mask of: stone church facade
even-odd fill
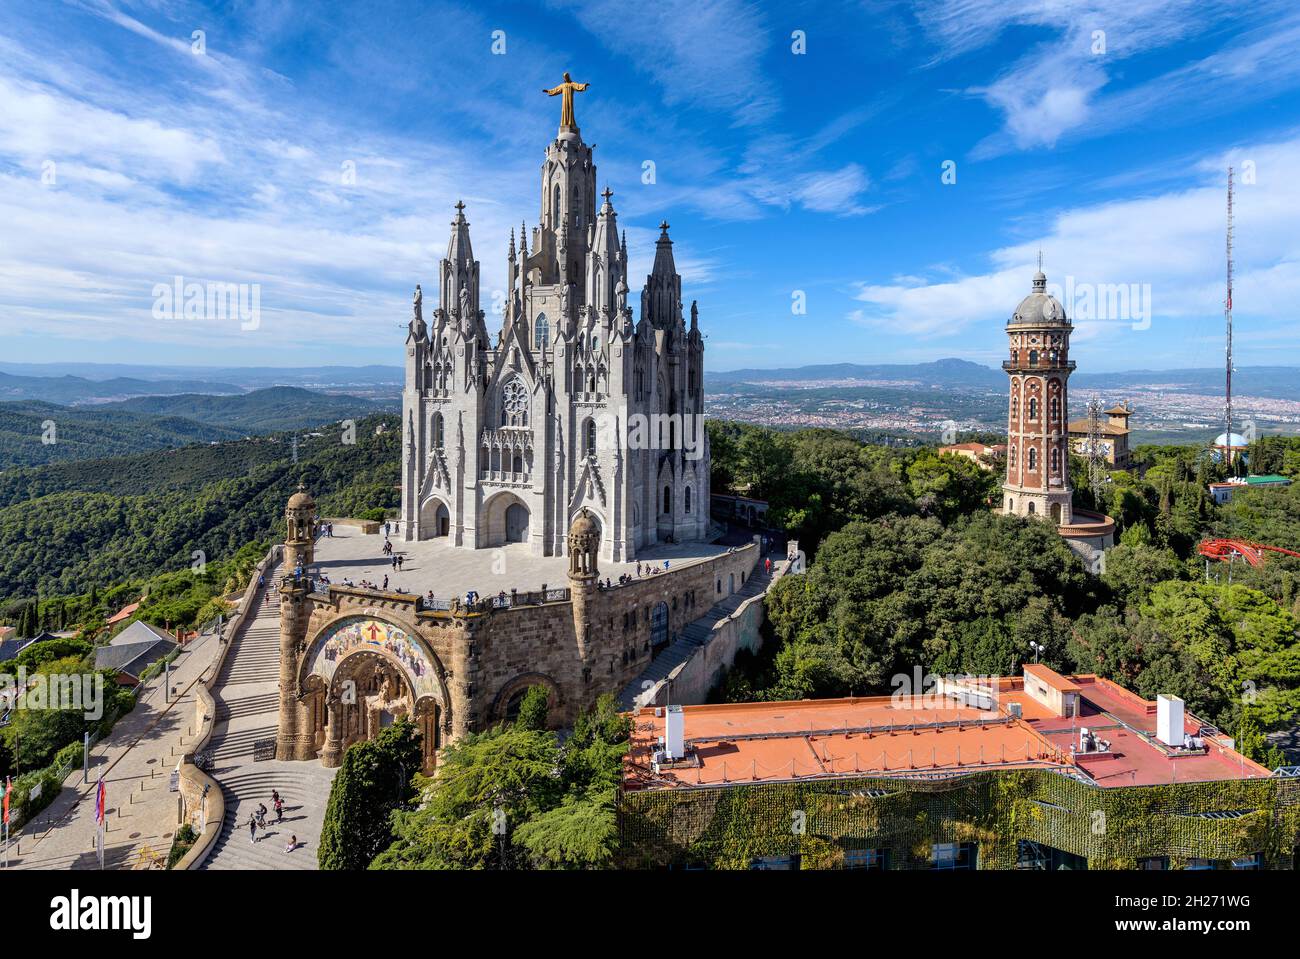
[[[529,237],[521,226],[518,249],[511,233],[500,331],[490,336],[464,206],[458,203],[446,254],[439,265],[438,304],[425,319],[422,290],[417,287],[405,348],[401,534],[407,541],[444,537],[458,547],[482,548],[524,541],[535,555],[564,555],[569,524],[585,508],[599,527],[602,559],[626,563],[650,544],[704,539],[709,531],[709,452],[703,426],[703,341],[694,302],[686,319],[668,226],[662,223],[652,268],[641,290],[639,320],[629,305],[628,251],[607,188],[598,199],[593,147],[585,144],[572,114],[572,93],[567,93],[563,121],[542,162],[540,218]]]

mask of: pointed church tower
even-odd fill
[[[671,329],[681,324],[681,279],[676,270],[672,248],[672,242],[668,234],[669,224],[665,221],[660,224],[661,234],[656,243],[655,259],[642,294],[642,319],[648,318],[652,326],[657,329]]]

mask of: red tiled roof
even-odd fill
[[[124,620],[128,618],[138,610],[141,603],[137,602],[124,607],[108,620],[106,625],[111,625]]]
[[[941,694],[694,706],[683,706],[689,760],[653,770],[652,756],[664,731],[664,719],[650,706],[635,714],[631,745],[625,761],[625,789],[660,789],[827,777],[956,775],[990,769],[1031,767],[1068,770],[1103,787],[1263,777],[1271,772],[1228,747],[1229,740],[1187,715],[1186,733],[1203,736],[1207,748],[1199,751],[1171,749],[1155,739],[1155,705],[1113,683],[1092,675],[1063,676],[1042,666],[1054,683],[1080,694],[1079,716],[1062,718],[1028,695],[1021,677],[995,680],[996,708],[986,711]],[[1086,727],[1110,745],[1107,751],[1078,753],[1079,730]],[[1019,716],[1013,715],[1010,705],[1019,705]]]

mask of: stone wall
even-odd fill
[[[742,649],[757,652],[762,646],[761,628],[765,620],[766,591],[746,599],[731,613],[714,624],[706,641],[696,648],[692,655],[666,677],[637,696],[641,705],[666,705],[670,689],[673,703],[683,705],[701,704],[706,702],[709,693],[733,664],[737,653]],[[790,561],[784,561],[773,581],[789,569]]]
[[[571,590],[587,590],[580,599],[591,627],[586,661],[580,656],[573,599],[494,608],[489,598],[471,609],[459,605],[453,610],[423,610],[421,597],[336,586],[305,597],[305,630],[297,645],[301,656],[328,625],[346,616],[369,615],[388,621],[423,639],[436,659],[445,687],[443,743],[489,727],[504,718],[512,696],[532,685],[543,685],[551,691],[553,725],[569,725],[603,693],[616,694],[651,661],[654,608],[661,602],[667,612],[664,639],[669,644],[689,623],[703,615],[716,601],[741,588],[759,561],[759,548],[751,544],[703,561],[684,565],[605,590],[570,581]],[[306,725],[305,713],[295,720]]]

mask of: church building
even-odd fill
[[[573,113],[573,95],[587,88],[566,78],[547,94],[563,96],[562,122],[541,163],[539,223],[509,240],[501,329],[490,335],[481,305],[480,264],[474,257],[464,204],[458,202],[438,280],[438,302],[426,321],[421,288],[417,286],[406,344],[401,534],[407,541],[444,537],[456,546],[476,550],[520,541],[535,555],[564,555],[569,526],[584,508],[598,527],[601,558],[626,563],[651,544],[705,539],[709,529],[709,452],[703,425],[703,341],[694,302],[687,321],[667,223],[661,223],[651,271],[641,289],[639,319],[629,304],[628,250],[607,187],[598,197],[593,148],[583,141]]]

